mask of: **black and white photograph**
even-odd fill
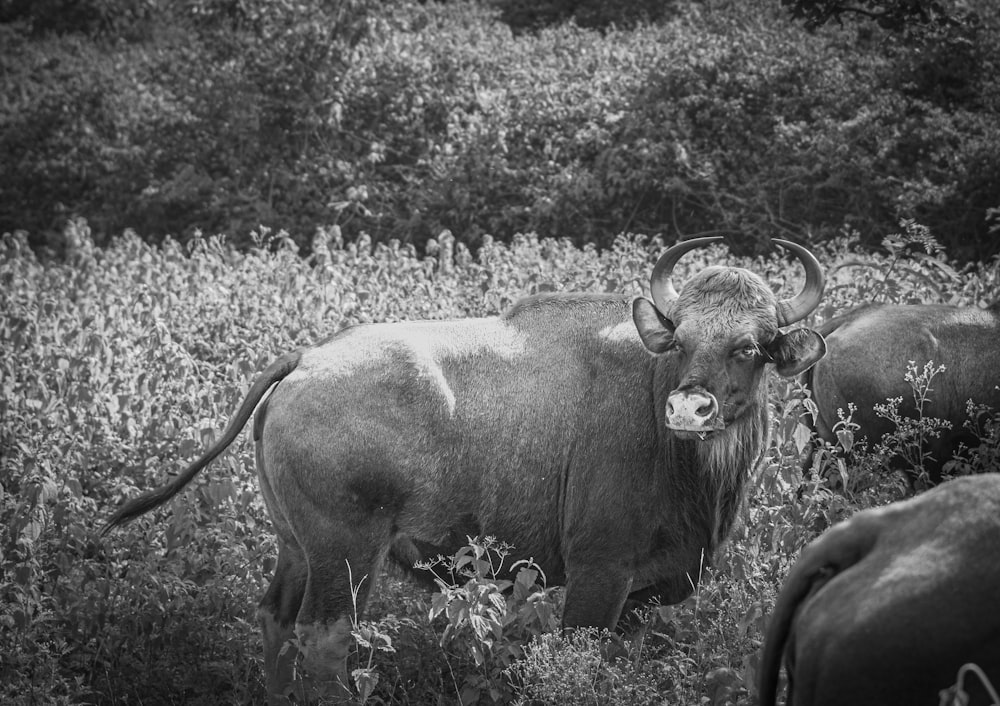
[[[985,0],[0,0],[0,706],[1000,706],[1000,3]]]

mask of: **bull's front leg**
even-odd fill
[[[566,596],[562,623],[564,628],[589,627],[605,628],[613,631],[618,621],[632,586],[633,578],[632,572],[623,567],[608,563],[592,563],[567,566]]]

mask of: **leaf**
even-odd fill
[[[26,540],[29,544],[33,544],[37,541],[41,534],[43,529],[43,524],[38,518],[32,518],[27,521],[21,531],[19,539]]]
[[[74,478],[68,478],[66,481],[66,486],[70,491],[74,497],[79,499],[83,497],[83,490],[82,485],[78,479]],[[2,500],[2,495],[0,495],[0,500]]]
[[[838,471],[843,487],[848,487],[849,478],[847,466],[845,462],[842,458],[837,458],[837,465]]]
[[[487,600],[492,606],[496,613],[501,616],[506,613],[506,601],[503,594],[497,591],[487,595]]]
[[[29,587],[32,583],[34,573],[30,565],[24,564],[18,564],[14,570],[14,579],[17,584],[23,587]]]
[[[358,695],[358,699],[362,704],[369,698],[374,691],[379,679],[377,671],[371,668],[359,668],[352,671],[352,675]]]
[[[481,642],[486,642],[489,638],[492,632],[492,627],[489,621],[488,621],[482,616],[473,614],[469,616],[469,621],[475,635]]]
[[[525,567],[520,569],[515,579],[516,587],[529,591],[535,584],[539,575],[538,571],[534,569]]]
[[[792,434],[793,441],[799,454],[802,454],[809,444],[812,436],[811,429],[806,425],[801,423],[797,423]]]
[[[850,452],[854,445],[855,440],[853,431],[849,429],[837,429],[836,434],[839,444],[845,452]]]
[[[660,621],[664,624],[668,624],[673,618],[675,611],[675,606],[657,606],[655,611]]]
[[[738,621],[738,627],[740,635],[744,637],[748,636],[751,628],[760,622],[763,613],[761,603],[755,600],[751,605],[743,614]]]
[[[446,593],[440,592],[433,594],[429,614],[429,619],[432,620],[443,613],[448,610],[449,604],[449,597]]]
[[[447,615],[449,620],[452,624],[457,625],[468,620],[469,612],[469,603],[463,599],[456,599],[447,606]]]
[[[481,690],[478,686],[467,684],[462,687],[460,695],[461,705],[464,706],[469,706],[478,703],[481,692]]]

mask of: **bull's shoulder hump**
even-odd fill
[[[839,342],[841,346],[856,347],[868,349],[873,341],[911,341],[914,335],[920,336],[930,322],[940,321],[941,313],[922,305],[864,305],[828,322],[821,327],[821,332],[830,341]]]
[[[572,320],[598,318],[617,319],[627,313],[632,297],[623,294],[575,292],[561,292],[540,294],[523,297],[516,302],[501,315],[502,320],[510,322],[518,322],[536,318],[557,318]]]
[[[632,319],[631,304],[633,297],[621,294],[577,293],[556,293],[527,297],[516,303],[501,316],[503,322],[530,340],[535,348],[546,353],[573,357],[581,361],[599,361],[605,355],[617,356],[626,355],[631,359],[638,354],[643,361],[648,355]]]
[[[902,304],[898,305],[862,305],[827,322],[822,328],[846,332],[876,326],[883,328],[899,328],[926,327],[938,325],[954,325],[977,326],[1000,330],[1000,317],[993,311],[976,307],[964,307],[942,304]]]
[[[958,307],[946,305],[902,305],[884,309],[869,316],[859,317],[831,334],[832,341],[849,350],[871,348],[882,351],[895,349],[913,355],[922,354],[928,358],[949,357],[961,351],[976,351],[978,355],[992,355],[997,351],[1000,340],[1000,320],[990,311],[974,307]]]

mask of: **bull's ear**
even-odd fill
[[[792,377],[806,370],[826,355],[826,346],[825,341],[819,333],[807,328],[798,328],[783,334],[779,333],[776,338],[766,347],[776,367],[777,374],[787,377]]]
[[[633,321],[644,344],[651,352],[658,354],[665,352],[673,341],[675,327],[673,323],[659,311],[651,301],[643,297],[638,297],[633,302]]]

